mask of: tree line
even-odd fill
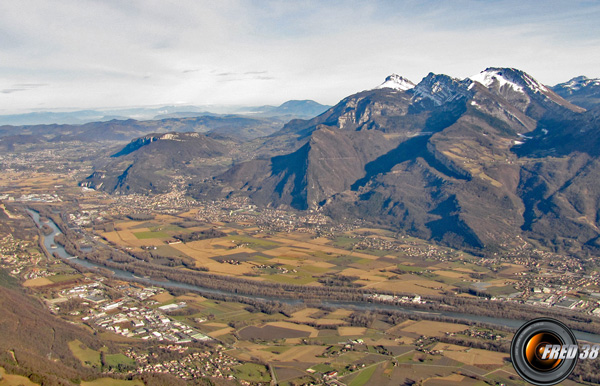
[[[227,236],[227,234],[215,228],[211,228],[209,229],[200,231],[196,231],[189,233],[184,233],[173,236],[174,238],[179,240],[185,243],[187,242],[203,240],[215,238],[219,238]]]

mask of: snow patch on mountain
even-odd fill
[[[415,87],[415,84],[409,80],[401,76],[396,74],[391,74],[393,75],[388,76],[382,84],[376,87],[376,89],[391,88],[396,90],[405,91],[409,90]]]
[[[501,72],[497,71],[490,71],[486,70],[468,78],[472,80],[480,83],[489,88],[495,83],[493,82],[498,82],[500,88],[501,87],[506,85],[510,85],[516,91],[523,91],[523,88],[517,84],[506,79]]]
[[[580,76],[582,77],[575,78],[570,81],[567,85],[572,88],[575,89],[579,89],[579,88],[587,86],[591,84],[598,86],[600,86],[600,79],[591,79],[584,76]]]
[[[472,82],[470,79],[461,80],[444,75],[437,75],[430,72],[414,89],[414,95],[413,100],[418,101],[426,98],[431,100],[438,106],[462,97],[471,97],[472,93],[469,87]]]
[[[577,91],[588,86],[600,86],[600,79],[596,78],[596,79],[587,78],[586,76],[579,76],[572,79],[567,82],[556,85],[555,87],[559,87],[566,88],[570,89],[574,91]]]
[[[489,88],[496,83],[498,84],[498,88],[500,88],[507,85],[518,92],[524,92],[524,87],[536,93],[538,92],[545,93],[549,91],[546,87],[527,74],[519,70],[510,68],[487,68],[487,69],[473,76],[469,77],[472,81],[476,81]]]

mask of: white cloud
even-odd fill
[[[61,107],[94,107],[173,103],[177,100],[195,104],[249,104],[280,103],[288,99],[311,98],[323,103],[333,103],[350,94],[379,84],[388,73],[397,72],[417,82],[430,71],[461,77],[472,75],[489,66],[509,66],[521,68],[548,85],[582,74],[596,78],[600,60],[599,7],[595,2],[523,1],[388,1],[368,2],[350,1],[302,2],[276,1],[160,1],[156,0],[120,1],[24,1],[0,3],[0,91],[0,105],[6,110]],[[14,84],[47,84],[48,86],[22,89]]]

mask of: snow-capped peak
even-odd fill
[[[503,75],[501,71],[490,71],[490,69],[487,69],[477,74],[468,78],[472,80],[480,83],[485,86],[489,88],[496,80],[499,84],[499,88],[507,84],[511,86],[517,91],[522,91],[522,87],[517,84],[506,79]]]
[[[559,84],[555,87],[560,87],[572,89],[572,90],[576,91],[589,85],[600,86],[600,79],[591,79],[584,76],[579,76],[574,78],[567,82]]]
[[[376,89],[390,88],[403,91],[409,90],[415,87],[415,84],[409,80],[403,77],[396,74],[391,74],[393,75],[388,76],[382,84],[376,87]]]
[[[508,85],[510,87],[519,92],[523,92],[524,87],[534,92],[549,92],[546,87],[524,72],[513,68],[487,68],[487,69],[473,76],[469,77],[469,79],[480,83],[489,88],[496,82],[498,83],[498,88]]]
[[[436,105],[440,105],[462,97],[470,97],[471,95],[469,88],[472,80],[460,80],[446,75],[440,74],[429,73],[419,84],[415,86],[413,100],[417,101],[425,98],[433,101]]]

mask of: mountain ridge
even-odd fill
[[[460,248],[482,249],[514,242],[521,237],[528,237],[555,248],[598,248],[600,237],[598,219],[592,215],[599,210],[600,193],[592,181],[600,175],[597,146],[600,130],[599,110],[587,110],[571,103],[524,72],[513,68],[490,67],[473,77],[464,79],[431,73],[412,88],[378,87],[348,96],[321,114],[306,120],[291,120],[280,130],[264,138],[263,149],[278,149],[274,156],[263,151],[265,157],[239,162],[226,170],[190,184],[189,194],[199,198],[246,196],[260,206],[306,211],[314,210],[323,212],[335,219],[359,218],[387,227]],[[561,175],[552,180],[552,172]]]
[[[261,116],[268,117],[286,115],[296,117],[311,117],[326,110],[329,106],[320,104],[312,100],[289,100],[278,106],[263,106],[259,107],[251,106],[244,107],[236,106],[212,106],[174,105],[105,109],[93,110],[89,109],[70,111],[40,111],[18,114],[0,114],[0,126],[6,125],[17,126],[26,126],[47,124],[68,125],[81,125],[96,122],[104,122],[114,120],[156,120],[168,118],[185,118],[205,116],[222,116],[234,114],[243,115],[261,110]]]
[[[524,216],[532,215],[532,205],[527,188],[527,161],[514,152],[529,141],[529,135],[541,125],[556,127],[552,122],[563,119],[567,122],[584,113],[583,109],[568,102],[524,72],[514,69],[488,68],[482,82],[471,79],[459,79],[431,73],[412,89],[378,88],[357,93],[345,98],[322,115],[307,121],[290,122],[271,137],[284,134],[297,136],[299,147],[292,153],[260,162],[259,172],[244,180],[246,164],[236,165],[237,170],[215,177],[214,184],[227,187],[227,194],[245,194],[259,204],[307,210],[321,210],[335,218],[364,218],[423,237],[456,246],[480,248],[505,242],[528,232],[534,236],[549,233],[547,229],[530,227]],[[509,77],[510,82],[502,82],[501,75]],[[380,144],[376,138],[385,138],[385,145]],[[548,214],[539,212],[540,222]]]
[[[600,78],[592,79],[582,76],[577,76],[566,82],[555,85],[552,90],[562,97],[574,104],[582,107],[586,109],[591,109],[600,106]]]
[[[109,163],[100,170],[96,170],[84,180],[80,182],[81,186],[94,189],[102,189],[112,193],[122,194],[129,193],[159,193],[170,190],[173,180],[172,176],[167,172],[172,172],[181,178],[204,178],[215,172],[223,171],[230,165],[232,145],[225,141],[213,139],[198,133],[175,133],[153,134],[135,139],[116,153],[112,154]]]

